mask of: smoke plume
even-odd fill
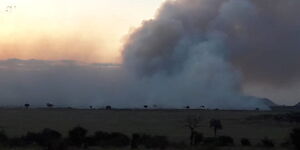
[[[123,48],[123,65],[85,64],[66,61],[9,60],[1,62],[1,78],[5,79],[1,85],[1,99],[9,100],[11,105],[21,99],[41,105],[46,101],[51,101],[60,105],[69,105],[80,106],[95,105],[99,106],[108,105],[119,107],[139,107],[145,105],[156,105],[162,107],[179,108],[188,105],[196,108],[203,105],[210,108],[242,109],[269,108],[257,98],[245,95],[242,90],[243,84],[252,83],[265,84],[276,86],[293,82],[299,78],[300,52],[300,20],[298,16],[300,3],[298,0],[283,1],[279,0],[175,0],[169,0],[162,5],[154,19],[144,21],[142,25],[129,34]]]

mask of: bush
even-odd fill
[[[140,137],[140,135],[136,133],[134,133],[133,135],[132,133],[131,147],[131,149],[135,149],[138,148]]]
[[[130,138],[124,134],[117,132],[110,133],[99,131],[97,131],[93,136],[89,137],[86,138],[87,143],[92,146],[110,147],[124,147],[129,145],[130,143]]]
[[[124,147],[129,145],[130,143],[130,138],[124,134],[118,132],[114,132],[110,134],[109,133],[107,139],[105,140],[103,144],[104,144],[104,146],[120,147]]]
[[[218,136],[217,146],[230,146],[234,145],[234,141],[232,137],[228,136],[220,136],[219,138]]]
[[[163,136],[153,136],[145,134],[143,134],[141,135],[136,133],[132,135],[131,149],[132,148],[136,148],[140,145],[145,146],[145,148],[149,148],[153,149],[157,148],[164,149],[169,145],[169,141],[168,141],[167,137]]]
[[[2,145],[6,145],[8,141],[8,138],[5,132],[4,131],[0,131],[0,144]]]
[[[204,138],[203,143],[203,145],[208,146],[232,146],[234,145],[234,141],[233,138],[232,138],[228,136],[222,136],[218,137],[208,137]]]
[[[294,129],[293,129],[292,133],[290,135],[291,141],[295,147],[296,149],[300,150],[300,128],[296,128]]]
[[[43,147],[47,147],[49,149],[58,149],[57,147],[61,141],[61,135],[60,133],[56,131],[51,129],[45,128],[44,130],[38,133],[30,132],[28,132],[25,136],[21,137],[22,143],[26,145],[30,145],[37,144]]]
[[[274,144],[272,140],[266,137],[267,138],[262,139],[262,141],[261,141],[263,146],[266,147],[274,147]]]
[[[23,138],[19,137],[13,137],[15,138],[10,138],[8,142],[8,145],[11,147],[24,147],[30,145],[24,141]]]
[[[194,141],[195,143],[193,144],[198,145],[203,141],[203,137],[202,133],[195,132],[194,135],[194,139],[195,137]]]
[[[241,141],[241,145],[244,146],[251,146],[251,145],[250,141],[246,138],[242,138]]]
[[[203,145],[208,146],[212,145],[216,145],[217,142],[217,138],[213,137],[207,137],[203,139]]]
[[[171,142],[169,143],[169,147],[173,149],[185,149],[189,146],[183,141],[179,142]]]
[[[76,127],[69,131],[69,140],[68,138],[70,145],[72,145],[78,147],[82,147],[86,142],[86,138],[87,130],[79,126],[77,127]]]

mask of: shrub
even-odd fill
[[[61,139],[61,134],[58,132],[54,130],[46,128],[47,129],[45,129],[40,133],[38,138],[40,139],[37,139],[38,144],[42,146],[49,146],[55,143]]]
[[[5,132],[4,131],[0,131],[0,144],[2,145],[6,145],[8,141],[8,138]]]
[[[117,132],[110,133],[99,131],[97,131],[93,136],[89,137],[86,138],[87,143],[92,146],[110,147],[124,147],[129,145],[130,143],[130,138],[124,134]]]
[[[244,146],[251,146],[251,145],[250,141],[246,138],[242,138],[241,141],[241,145]]]
[[[218,136],[217,142],[217,146],[230,146],[234,145],[234,141],[232,137],[228,136],[220,136],[219,138]]]
[[[29,132],[24,136],[21,139],[24,144],[27,145],[37,144],[43,147],[47,147],[49,149],[57,149],[56,147],[61,141],[61,135],[60,133],[56,131],[51,129],[45,128],[44,130],[38,133],[30,132]]]
[[[217,142],[217,138],[213,137],[207,137],[203,139],[203,145],[208,146],[212,145],[216,145]]]
[[[296,149],[300,150],[300,128],[296,128],[294,129],[293,129],[292,133],[290,133],[291,142],[293,143]]]
[[[202,133],[195,132],[194,135],[194,139],[195,137],[194,141],[195,143],[193,144],[198,145],[203,141],[203,137]]]
[[[138,148],[140,137],[140,135],[136,133],[134,133],[133,135],[132,133],[131,147],[131,149],[135,149]]]
[[[128,146],[130,143],[130,138],[126,135],[118,132],[114,132],[110,134],[107,140],[107,142],[106,140],[108,146],[123,147]]]
[[[10,138],[8,142],[8,145],[11,147],[23,147],[28,146],[28,143],[25,142],[22,137],[12,137],[14,138]]]
[[[179,142],[171,142],[169,143],[169,147],[173,148],[174,149],[185,149],[189,146],[183,141]]]
[[[147,148],[156,148],[165,149],[167,146],[169,142],[168,141],[166,137],[164,136],[152,136],[154,137],[149,136],[147,137],[143,137],[146,139],[143,139],[144,143],[142,144]]]
[[[204,138],[203,143],[203,145],[208,146],[230,146],[234,145],[234,141],[233,138],[232,138],[228,136],[222,136],[218,137],[208,137]]]
[[[262,141],[261,141],[263,146],[266,147],[274,147],[274,144],[272,140],[266,137],[267,138],[262,139]]]
[[[163,136],[153,136],[145,134],[143,134],[141,135],[136,133],[132,135],[131,149],[132,148],[136,148],[140,145],[142,145],[146,147],[144,148],[155,149],[157,148],[164,149],[169,145],[169,141],[168,141],[167,137]]]
[[[76,127],[69,131],[69,140],[70,144],[78,147],[82,147],[83,145],[84,143],[85,145],[87,130],[79,126],[77,127]]]

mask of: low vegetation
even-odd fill
[[[284,138],[276,139],[274,135],[266,134],[262,134],[254,136],[248,132],[242,132],[235,126],[241,123],[245,127],[261,125],[253,121],[249,122],[244,119],[251,115],[260,114],[255,116],[275,116],[276,114],[261,112],[252,112],[247,116],[232,116],[226,115],[226,117],[208,114],[211,113],[218,114],[223,113],[232,114],[232,112],[217,111],[203,111],[200,113],[193,110],[185,110],[183,115],[179,119],[174,116],[170,119],[177,119],[175,124],[181,132],[174,130],[173,125],[166,123],[159,126],[162,132],[153,132],[153,128],[158,129],[154,127],[146,128],[143,123],[150,124],[156,116],[162,117],[161,111],[148,109],[138,110],[144,114],[152,116],[137,120],[139,114],[131,118],[135,123],[140,125],[133,128],[140,127],[139,130],[130,130],[134,132],[128,132],[128,128],[116,127],[115,129],[111,128],[107,128],[107,125],[122,125],[111,122],[115,118],[106,114],[112,114],[120,119],[119,114],[123,115],[122,110],[108,109],[104,107],[100,114],[106,113],[99,117],[104,119],[99,123],[86,122],[76,123],[69,123],[69,125],[76,124],[83,125],[74,127],[70,126],[64,130],[46,125],[47,128],[37,128],[28,132],[23,132],[18,135],[12,135],[10,130],[7,129],[0,131],[0,149],[18,149],[22,150],[26,149],[69,150],[92,149],[90,150],[105,149],[150,149],[148,150],[157,149],[161,150],[178,149],[201,149],[205,150],[210,149],[271,149],[292,149],[299,150],[300,128],[290,128],[280,133],[287,133],[285,137],[290,137],[285,139]],[[53,116],[57,116],[57,111],[76,113],[88,112],[89,116],[95,114],[99,115],[98,111],[94,110],[88,110],[84,111],[78,110],[61,110],[54,108],[45,110]],[[33,109],[22,109],[22,112],[31,116],[31,111],[37,112]],[[296,123],[282,123],[283,127],[292,126],[297,127]],[[136,110],[124,111],[129,114],[135,113]],[[123,122],[131,119],[129,117],[121,121],[125,124],[129,122]],[[167,125],[171,129],[166,132],[162,130],[169,130],[163,125]],[[156,125],[166,120],[159,119],[160,122],[155,122]],[[265,126],[273,127],[263,122]],[[174,138],[174,135],[179,135],[179,138]],[[232,117],[237,118],[236,120],[231,120]],[[170,111],[166,116],[170,117]],[[94,125],[93,129],[88,125]],[[260,133],[252,130],[255,134]],[[83,117],[81,119],[85,120],[87,118]],[[260,118],[257,122],[261,123]],[[249,112],[240,112],[244,114]],[[178,132],[173,135],[172,132]],[[269,137],[262,138],[267,135]],[[91,120],[90,117],[87,121]],[[146,131],[148,129],[152,131]]]

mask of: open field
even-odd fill
[[[214,118],[222,121],[223,129],[218,132],[219,135],[227,135],[233,137],[238,146],[239,140],[244,137],[248,138],[253,144],[258,143],[263,137],[268,137],[274,141],[275,145],[278,145],[287,139],[292,128],[300,126],[299,123],[280,122],[269,120],[248,120],[247,117],[252,116],[268,114],[275,114],[279,112],[263,111],[232,111],[210,110],[94,110],[60,109],[19,109],[0,109],[0,126],[10,137],[19,136],[25,134],[29,131],[38,132],[45,128],[49,128],[54,129],[60,132],[65,136],[67,136],[68,131],[75,126],[79,125],[87,129],[90,134],[91,134],[98,130],[110,132],[116,131],[130,135],[133,133],[145,133],[155,135],[162,135],[166,136],[173,141],[184,141],[188,142],[189,136],[189,130],[184,127],[184,121],[187,116],[194,115],[201,116],[202,119],[201,124],[197,131],[203,133],[205,137],[209,137],[213,136],[213,130],[209,126],[209,120]]]

